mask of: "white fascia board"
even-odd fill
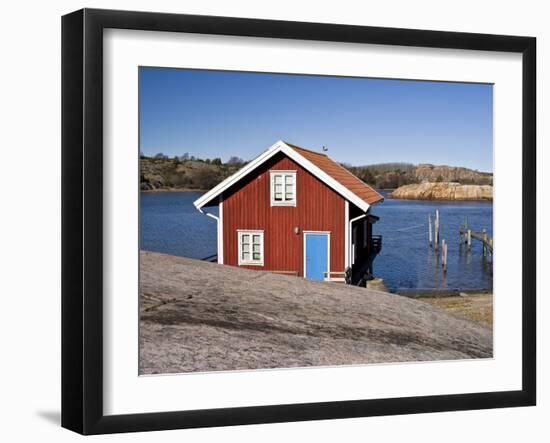
[[[193,203],[196,208],[199,209],[214,198],[244,177],[250,172],[282,150],[283,145],[286,146],[283,141],[278,141],[267,150],[246,165],[235,173],[224,180],[216,186],[196,200]]]
[[[344,269],[347,269],[349,266],[349,251],[350,247],[349,236],[349,203],[346,199],[344,207],[344,240],[345,246],[344,250],[345,256],[345,264]]]
[[[244,177],[264,162],[279,152],[283,152],[290,158],[306,169],[331,188],[365,212],[369,209],[370,205],[356,195],[318,167],[297,152],[281,140],[279,140],[266,151],[245,166],[199,198],[194,203],[195,207],[199,209],[214,198]]]
[[[223,193],[220,197],[219,208],[219,214],[217,226],[217,233],[218,249],[217,247],[218,263],[223,264],[224,237],[223,228]]]

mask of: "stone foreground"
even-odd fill
[[[150,252],[140,252],[140,374],[342,365],[373,363],[485,358],[492,358],[492,330],[485,326],[450,314],[432,305],[402,296],[334,283],[312,282],[300,278],[244,269]]]

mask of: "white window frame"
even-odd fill
[[[238,240],[238,265],[247,265],[264,266],[264,230],[237,230]],[[246,260],[242,258],[242,239],[243,235],[250,235],[251,240],[250,243],[250,259]],[[252,236],[255,235],[260,235],[260,260],[253,260],[253,247]]]
[[[270,190],[271,206],[296,206],[297,198],[297,170],[270,170]],[[275,198],[274,185],[275,185],[274,181],[276,176],[282,176],[282,180],[283,190],[282,194],[283,200],[281,201],[276,201]],[[286,181],[285,177],[289,176],[293,176],[294,191],[294,196],[293,200],[286,200]]]

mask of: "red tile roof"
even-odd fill
[[[376,191],[338,163],[333,160],[325,154],[313,151],[285,142],[287,145],[305,158],[357,196],[370,205],[383,201],[384,198]]]

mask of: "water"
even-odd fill
[[[492,289],[492,258],[483,256],[481,242],[472,239],[472,248],[469,252],[465,245],[461,246],[458,231],[466,215],[471,229],[480,231],[485,227],[489,236],[493,235],[492,202],[424,201],[387,199],[371,211],[381,219],[373,226],[373,234],[383,235],[382,250],[374,262],[374,274],[384,279],[386,286],[392,291],[421,290],[465,290]],[[432,213],[432,220],[437,208],[440,212],[441,239],[445,239],[448,244],[447,273],[443,273],[440,259],[433,249],[428,247],[428,214]]]
[[[193,202],[203,193],[193,192],[160,192],[146,193],[142,192],[140,196],[140,249],[164,253],[173,255],[201,259],[217,253],[217,222],[212,218],[202,214],[194,207]],[[218,215],[217,207],[206,209],[213,214]]]
[[[481,243],[473,240],[471,251],[460,245],[458,230],[467,215],[471,229],[481,231],[484,227],[492,237],[492,204],[488,202],[455,202],[399,200],[388,199],[373,207],[373,213],[381,218],[374,226],[373,233],[383,236],[383,248],[374,263],[374,272],[377,277],[383,278],[387,287],[392,291],[437,290],[475,290],[492,288],[492,261],[490,257],[483,257]],[[190,192],[160,192],[156,193],[141,193],[141,229],[140,233],[141,249],[200,259],[216,253],[216,221],[198,212],[192,204],[202,193]],[[448,257],[447,274],[443,273],[440,261],[434,250],[428,247],[428,233],[427,222],[428,214],[434,214],[436,209],[440,209],[441,229],[441,238],[448,242]],[[217,207],[207,210],[217,215]]]

